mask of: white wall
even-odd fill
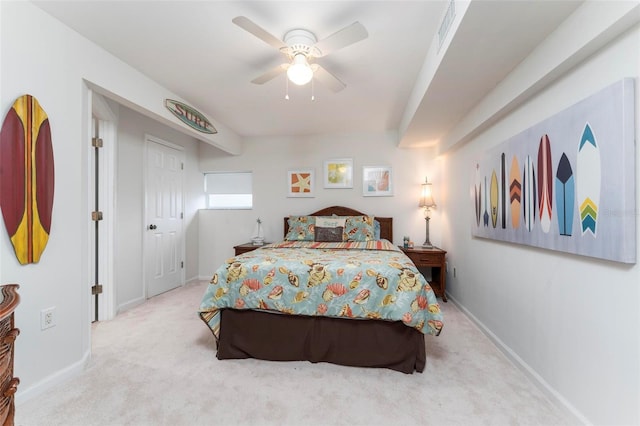
[[[17,396],[19,402],[81,370],[90,353],[89,250],[88,156],[90,111],[87,83],[119,100],[160,120],[176,121],[162,105],[162,99],[178,97],[61,24],[29,2],[2,2],[0,6],[0,102],[2,118],[18,96],[28,93],[34,95],[48,114],[51,125],[55,163],[55,192],[51,233],[48,245],[39,263],[25,266],[19,266],[5,231],[0,232],[0,283],[20,283],[21,302],[16,311],[15,319],[21,331],[15,350],[15,373],[21,380]],[[40,331],[40,310],[56,306],[56,327]],[[238,148],[238,138],[223,127],[215,143],[228,146],[233,150]],[[196,272],[194,248],[190,247],[186,266],[192,275]],[[192,215],[187,234],[193,240],[195,219]],[[189,205],[188,210],[194,212],[197,206]]]
[[[187,236],[196,234],[198,221],[201,233],[198,263],[188,254],[187,268],[206,278],[232,251],[232,246],[250,239],[256,216],[264,219],[267,239],[282,237],[282,216],[305,213],[333,204],[346,205],[373,214],[394,216],[396,244],[406,233],[419,243],[424,237],[424,219],[416,206],[420,183],[428,174],[438,206],[431,223],[431,241],[449,251],[449,263],[457,268],[457,276],[448,275],[448,293],[541,382],[585,421],[600,424],[640,424],[639,404],[640,386],[640,299],[640,268],[526,247],[470,238],[469,221],[472,214],[469,196],[470,166],[476,155],[622,77],[640,77],[640,29],[636,28],[604,47],[551,86],[537,94],[467,144],[432,161],[430,150],[399,150],[389,135],[352,135],[270,140],[251,140],[240,157],[231,157],[210,146],[200,145],[201,170],[253,170],[255,183],[255,210],[239,212],[200,211],[188,225]],[[154,118],[170,119],[161,106],[162,98],[177,97],[26,2],[1,2],[0,101],[3,116],[16,98],[28,92],[37,97],[51,119],[56,167],[56,189],[51,240],[38,265],[18,266],[5,231],[0,238],[0,282],[19,282],[22,301],[15,314],[21,333],[16,344],[16,375],[22,379],[17,398],[34,388],[80,369],[89,352],[89,319],[87,237],[87,112],[85,79],[122,103],[126,95],[134,98],[126,105],[154,111]],[[361,195],[361,165],[393,165],[395,197],[366,198]],[[354,189],[322,189],[322,160],[337,157],[354,157]],[[317,181],[315,198],[286,199],[285,180],[286,170],[299,167],[315,167]],[[39,326],[40,309],[57,307],[57,326],[42,333]],[[584,33],[584,22],[598,22],[597,15],[578,21],[572,30],[574,34]],[[229,150],[237,152],[238,138],[229,134]],[[636,92],[636,117],[640,97]],[[559,36],[556,49],[564,43]],[[129,144],[132,155],[136,145]]]
[[[483,239],[472,239],[470,229],[473,208],[469,193],[474,162],[484,151],[624,77],[635,77],[636,140],[640,132],[640,30],[640,26],[636,26],[600,49],[580,64],[461,148],[442,156],[443,178],[448,184],[445,202],[449,211],[443,222],[443,245],[449,252],[448,290],[452,300],[459,304],[515,359],[554,396],[564,403],[582,420],[589,423],[627,425],[640,423],[640,267]],[[640,201],[640,180],[636,171],[636,199]],[[576,26],[572,31],[577,35],[582,28]],[[456,278],[451,272],[456,267]],[[546,52],[536,52],[544,57]]]
[[[60,38],[68,43],[47,43],[60,34],[58,25],[28,4],[2,2],[1,31],[2,74],[0,78],[2,118],[16,98],[27,93],[34,95],[48,114],[51,126],[55,163],[55,194],[50,239],[39,263],[26,266],[18,265],[3,225],[0,240],[0,253],[1,259],[0,278],[2,283],[19,282],[21,302],[16,311],[15,319],[21,333],[16,342],[15,355],[15,373],[21,380],[20,393],[35,383],[78,363],[87,355],[88,348],[89,318],[87,242],[87,144],[83,142],[83,129],[87,128],[81,102],[86,95],[79,72],[71,65],[77,63],[74,50],[84,48],[74,40]],[[56,326],[45,331],[40,331],[40,309],[56,306]],[[52,38],[42,36],[40,31],[50,34]],[[24,32],[25,28],[38,29]]]
[[[423,243],[425,236],[425,223],[422,211],[418,206],[421,185],[427,174],[434,187],[434,201],[439,202],[442,180],[440,165],[428,160],[434,156],[430,149],[400,149],[395,146],[395,134],[359,134],[324,136],[300,138],[256,138],[245,142],[243,155],[231,157],[204,145],[200,145],[200,166],[202,171],[253,171],[254,210],[202,210],[199,216],[200,224],[199,269],[201,278],[210,278],[216,267],[233,254],[233,246],[249,241],[254,234],[255,220],[259,217],[263,220],[264,236],[269,241],[283,240],[283,217],[293,214],[307,214],[332,205],[341,205],[354,208],[365,213],[394,218],[394,243],[400,244],[404,235],[409,235],[418,245]],[[392,166],[394,197],[362,197],[362,168],[366,166],[384,165]],[[323,189],[323,162],[329,158],[352,158],[354,165],[353,189]],[[286,181],[287,171],[298,168],[314,168],[316,180],[314,198],[287,198]],[[430,240],[437,245],[440,241],[439,225],[440,212],[437,208],[432,215],[430,230]]]
[[[123,106],[119,110],[116,198],[116,237],[114,242],[115,260],[116,309],[121,310],[144,300],[145,296],[143,282],[143,239],[145,235],[144,220],[144,168],[145,134],[151,135],[184,148],[185,162],[184,177],[184,198],[185,202],[184,219],[185,260],[185,277],[187,281],[197,277],[198,249],[198,209],[204,205],[203,183],[202,174],[198,168],[198,141]]]

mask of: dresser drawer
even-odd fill
[[[13,420],[7,423],[7,419],[9,418],[13,419],[14,401],[14,397],[19,383],[19,379],[7,375],[3,380],[0,386],[0,424],[4,425],[7,424],[13,424]]]
[[[19,302],[19,296],[16,290],[20,287],[16,284],[0,285],[0,425],[9,426],[14,424],[14,396],[20,381],[13,376],[14,343],[20,332],[18,328],[14,328],[14,311]]]

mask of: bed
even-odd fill
[[[426,364],[425,335],[438,335],[443,327],[442,316],[434,292],[409,258],[393,244],[392,218],[370,216],[346,207],[334,206],[303,216],[284,217],[284,240],[228,259],[217,269],[204,293],[198,313],[214,335],[218,359],[258,358],[264,360],[326,362],[349,366],[387,368],[405,373],[422,372]]]

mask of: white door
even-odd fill
[[[146,203],[145,274],[146,296],[149,298],[177,287],[183,283],[183,206],[183,174],[184,154],[177,146],[148,136],[147,141]]]

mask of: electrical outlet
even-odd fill
[[[43,309],[41,312],[41,330],[44,330],[55,326],[56,325],[55,318],[55,307],[49,307],[51,308]]]

